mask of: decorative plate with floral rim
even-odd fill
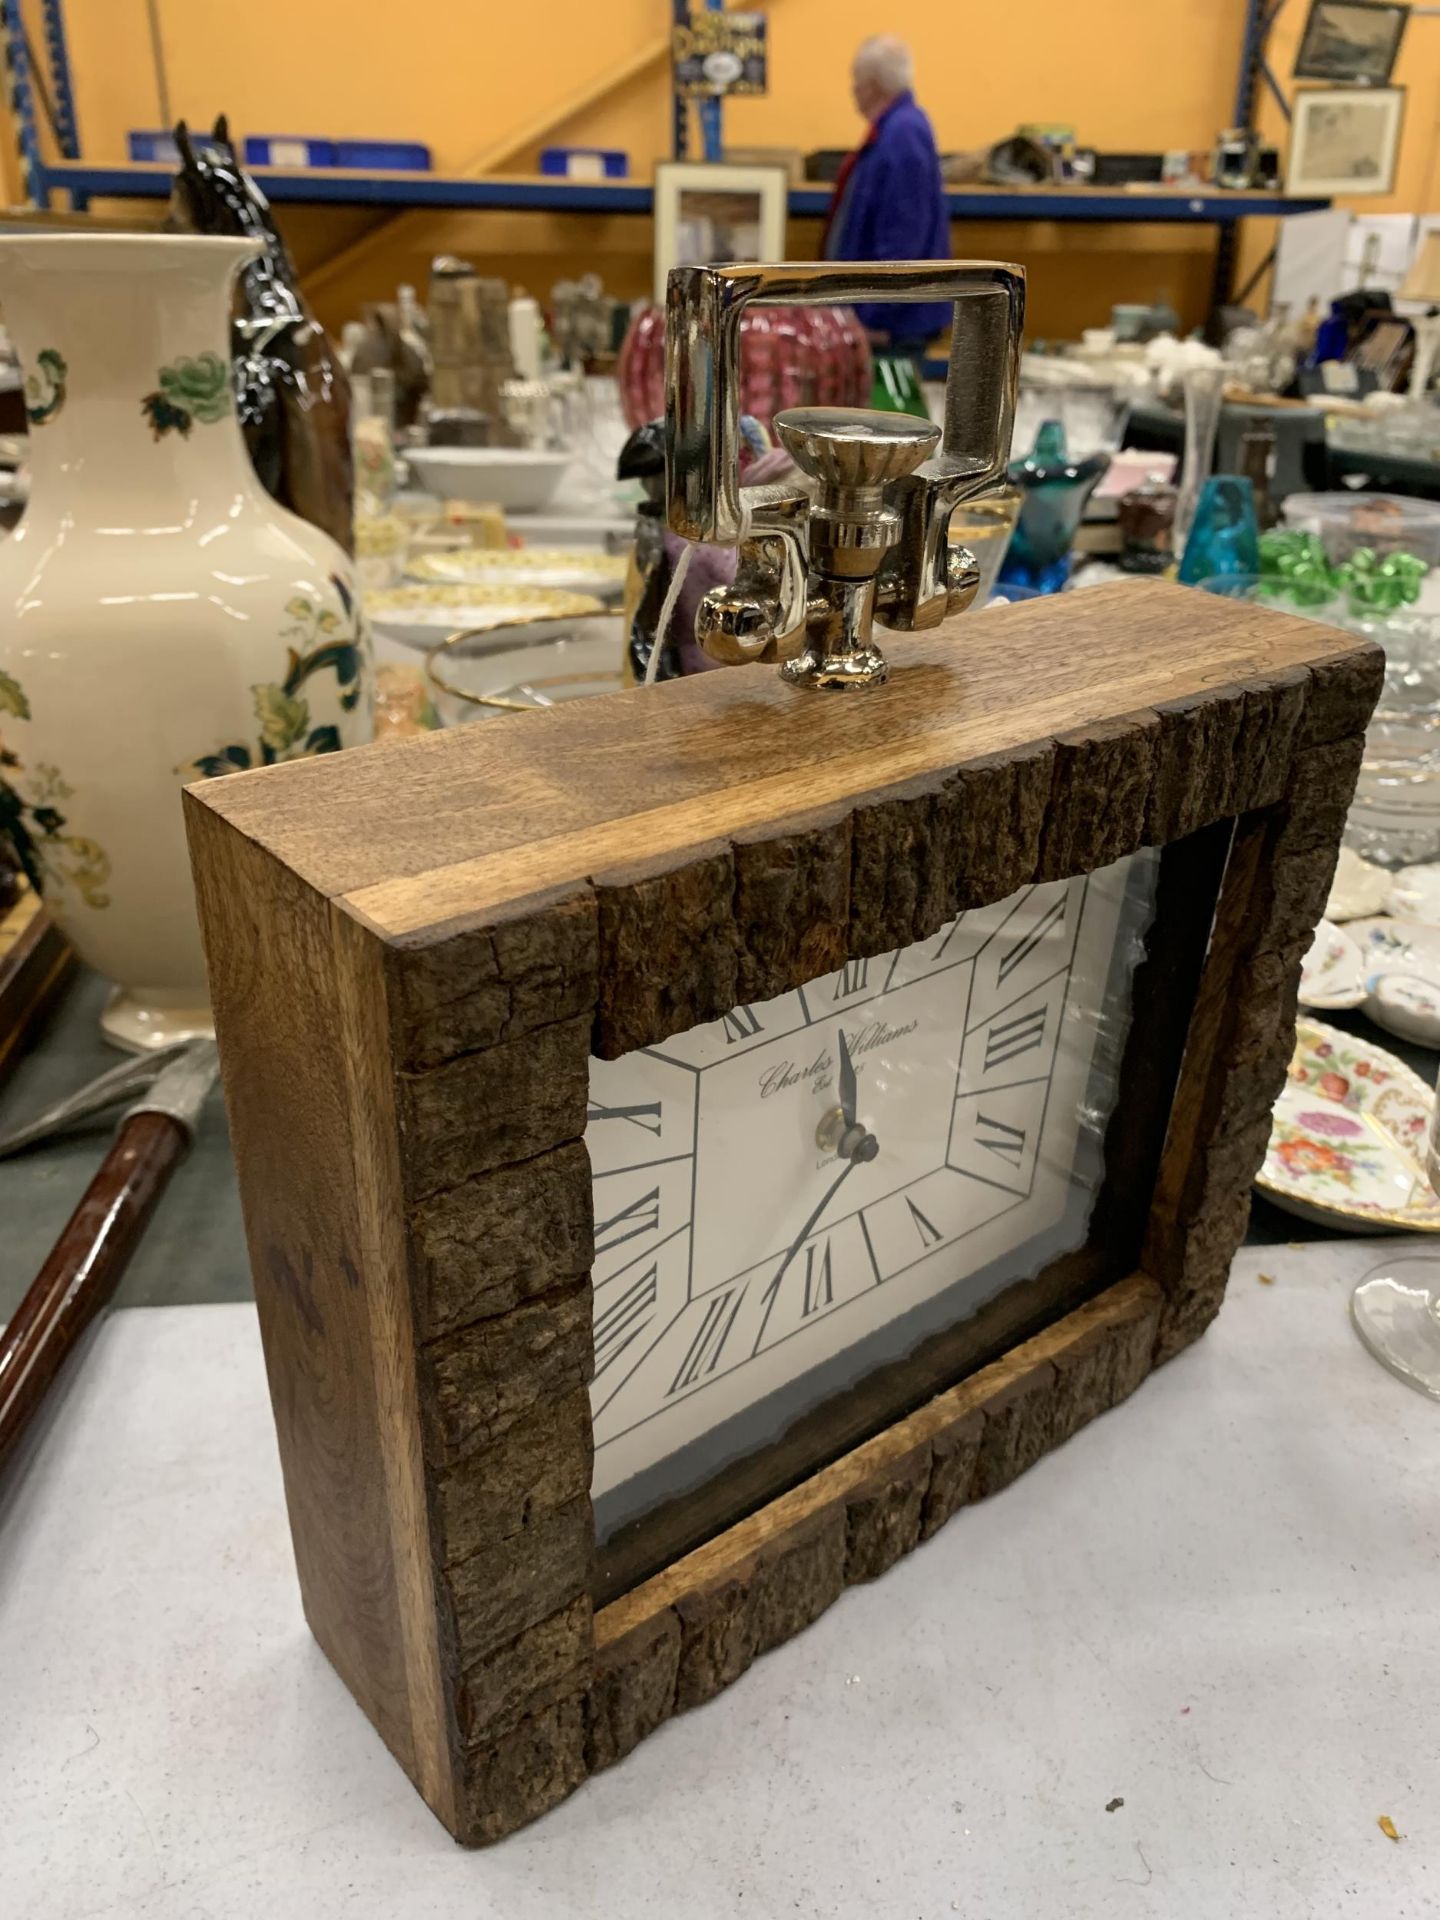
[[[1305,1219],[1358,1233],[1388,1228],[1403,1231],[1440,1232],[1440,1201],[1428,1184],[1423,1163],[1433,1095],[1417,1076],[1380,1047],[1317,1022],[1300,1021],[1288,1079],[1274,1110],[1271,1135],[1257,1185],[1275,1204]]]

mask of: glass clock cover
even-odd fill
[[[1143,852],[1089,876],[1027,887],[997,905],[964,913],[923,943],[865,960],[615,1061],[592,1060],[587,1140],[594,1180],[594,1480],[598,1537],[776,1439],[795,1418],[1085,1242],[1129,1019],[1131,981],[1151,916],[1157,855]],[[874,1157],[843,1157],[847,1057],[854,1076],[854,1120],[874,1138]]]

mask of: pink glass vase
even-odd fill
[[[757,418],[769,432],[774,414],[788,407],[820,405],[868,405],[872,380],[871,354],[864,332],[849,308],[752,306],[742,317],[740,337],[740,410]],[[633,429],[664,414],[664,313],[659,307],[645,306],[634,315],[621,346],[617,370],[621,402],[627,423]]]

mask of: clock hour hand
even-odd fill
[[[839,1073],[839,1095],[844,1122],[847,1129],[856,1127],[858,1094],[856,1074],[848,1043],[842,1027],[839,1031],[840,1068]]]
[[[837,1028],[840,1060],[838,1078],[839,1104],[823,1117],[816,1131],[816,1144],[848,1160],[873,1158],[879,1146],[857,1118],[858,1096],[857,1078],[852,1055],[843,1028]]]

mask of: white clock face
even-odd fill
[[[1026,888],[1001,904],[963,914],[925,942],[864,961],[615,1061],[592,1060],[586,1141],[594,1175],[594,1493],[600,1534],[768,1439],[810,1403],[969,1314],[999,1291],[1084,1241],[1128,1018],[1130,980],[1150,911],[1156,856],[1142,853],[1091,876]],[[856,1076],[855,1119],[875,1140],[874,1158],[844,1157],[836,1148],[846,1051]]]

